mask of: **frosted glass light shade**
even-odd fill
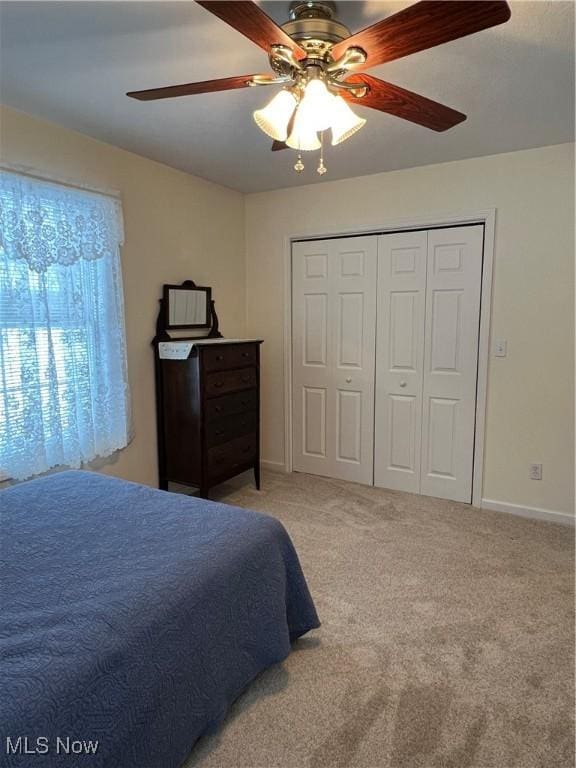
[[[352,135],[366,124],[366,120],[355,115],[341,96],[335,96],[331,112],[332,145],[337,145],[344,141]]]
[[[296,114],[292,131],[290,135],[286,140],[286,143],[290,148],[301,151],[311,151],[319,149],[321,145],[316,132],[306,119],[306,115],[302,113],[302,105],[300,105]]]
[[[285,141],[287,137],[287,130],[290,119],[297,105],[297,99],[290,91],[282,90],[273,98],[267,106],[253,113],[253,118],[260,129],[274,140]]]
[[[302,118],[305,122],[308,131],[312,131],[316,132],[323,131],[329,128],[332,122],[331,116],[335,98],[327,89],[323,81],[319,79],[312,79],[306,86],[301,104],[299,110],[302,114]]]

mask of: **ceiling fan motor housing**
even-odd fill
[[[350,36],[350,30],[344,25],[334,19],[336,8],[335,3],[324,0],[294,0],[290,6],[290,21],[282,25],[282,29],[306,51],[310,58],[327,59],[331,49],[334,45]]]

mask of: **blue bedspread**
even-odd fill
[[[59,766],[95,768],[172,768],[182,764],[197,738],[220,724],[231,702],[261,670],[287,657],[291,640],[318,626],[318,619],[292,543],[282,525],[273,518],[247,510],[167,493],[89,472],[65,472],[0,491],[1,581],[0,764],[10,766]]]

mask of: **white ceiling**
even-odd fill
[[[3,103],[210,180],[248,193],[319,181],[313,153],[303,174],[293,172],[294,152],[269,152],[270,140],[252,123],[251,112],[269,101],[273,89],[255,88],[146,103],[126,98],[125,91],[235,75],[269,71],[265,52],[193,2],[0,2],[0,98]],[[574,136],[574,3],[556,1],[512,2],[512,19],[505,25],[369,70],[373,74],[467,113],[469,120],[441,135],[388,115],[356,106],[369,122],[344,145],[326,150],[327,180],[571,141]],[[411,4],[410,2],[339,2],[339,19],[355,31]],[[264,9],[280,24],[287,19],[288,2],[263,2]]]

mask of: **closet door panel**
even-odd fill
[[[340,369],[362,369],[363,365],[362,354],[364,326],[364,294],[360,292],[340,292],[337,298],[338,302],[337,311],[338,324],[337,335],[337,364]]]
[[[425,350],[423,389],[422,451],[421,493],[471,503],[472,485],[480,299],[482,267],[483,227],[479,226],[431,230],[428,236],[428,247]]]
[[[426,276],[427,232],[406,232],[380,236],[378,243],[378,286],[377,290],[378,312],[376,368],[374,483],[378,486],[414,492],[419,492],[420,468],[423,356]]]
[[[308,457],[326,458],[326,389],[303,386],[302,391],[303,402],[302,407],[302,434],[303,438],[302,453]]]
[[[333,255],[332,287],[335,317],[333,333],[335,369],[334,374],[335,388],[335,424],[334,477],[369,484],[373,483],[374,386],[375,368],[377,241],[377,236],[353,238],[344,238],[332,241]]]
[[[338,461],[351,462],[359,464],[362,458],[361,436],[362,432],[362,392],[339,390],[337,396],[337,436],[336,457]]]
[[[295,470],[371,484],[373,480],[374,374],[376,307],[376,268],[377,238],[373,236],[297,243],[293,247],[293,391],[294,427],[293,464]],[[322,452],[311,453],[311,447],[323,446]]]
[[[417,473],[418,459],[416,455],[416,421],[417,399],[412,395],[389,395],[388,400],[389,411],[388,418],[389,429],[388,436],[388,446],[389,468],[404,472]]]
[[[330,400],[331,364],[330,333],[331,315],[329,262],[330,258],[329,243],[321,241],[294,244],[293,273],[293,385],[293,446],[294,466],[295,470],[330,475],[333,460],[330,454]]]
[[[325,368],[327,364],[328,316],[328,293],[307,293],[304,298],[304,339],[302,364],[308,366],[320,366]]]

